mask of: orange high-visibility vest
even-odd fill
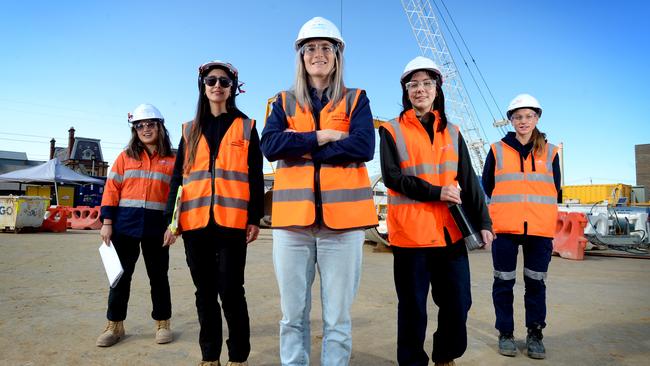
[[[315,180],[319,181],[323,221],[328,228],[337,229],[367,228],[378,224],[369,177],[364,163],[332,164],[322,164],[317,172],[313,160],[301,158],[279,160],[277,164],[273,191],[272,226],[276,228],[287,227],[304,227],[314,224],[316,217],[316,203]],[[320,129],[333,129],[345,132],[349,131],[350,117],[357,104],[361,89],[346,89],[345,97],[334,107],[331,100],[321,111],[319,117]],[[293,92],[284,91],[281,95],[289,129],[299,132],[316,131],[316,126],[312,112],[299,107]]]
[[[396,144],[402,174],[420,178],[433,185],[444,186],[457,183],[457,176],[459,153],[459,129],[449,122],[442,132],[436,131],[441,120],[438,111],[433,112],[435,116],[433,145],[428,134],[416,116],[415,111],[411,108],[398,121],[392,120],[381,125],[390,133]],[[444,228],[449,234],[453,244],[462,239],[462,235],[451,215],[446,202],[440,201],[423,202],[411,199],[400,193],[388,188],[388,213],[387,224],[390,244],[401,247],[441,247],[446,245],[444,234]]]
[[[549,143],[546,144],[543,153],[539,156],[535,156],[532,150],[523,163],[524,168],[522,173],[519,152],[504,142],[500,141],[490,146],[495,157],[495,165],[494,176],[495,184],[488,210],[493,222],[494,233],[524,234],[524,226],[527,222],[526,234],[553,238],[555,233],[557,216],[557,191],[554,181],[552,163],[558,151],[557,147]],[[530,159],[535,159],[535,171],[532,171],[532,164]]]
[[[175,157],[160,157],[156,154],[150,157],[147,152],[143,151],[140,156],[140,160],[130,158],[123,150],[113,165],[107,178],[102,199],[101,206],[111,206],[147,209],[161,211],[165,210],[174,165]]]
[[[202,134],[197,147],[195,159],[189,173],[183,172],[183,188],[181,198],[181,208],[179,220],[179,229],[185,231],[207,227],[211,208],[217,224],[221,226],[239,229],[246,229],[248,217],[248,204],[250,197],[248,170],[248,154],[251,132],[254,127],[255,121],[250,119],[236,118],[231,125],[220,143],[219,150],[211,172],[210,169],[210,156],[209,145]],[[183,136],[186,149],[185,156],[187,160],[189,146],[188,141],[189,134],[193,126],[193,122],[188,122],[183,125]]]

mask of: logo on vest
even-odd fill
[[[236,147],[243,147],[244,145],[244,141],[242,140],[235,140],[237,141],[232,141],[230,145]]]

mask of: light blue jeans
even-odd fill
[[[281,308],[283,315],[280,325],[280,351],[281,363],[286,366],[309,365],[311,345],[310,328],[311,290],[317,269],[320,274],[323,329],[321,360],[321,366],[349,365],[352,343],[350,309],[359,285],[361,269],[364,230],[334,231],[317,226],[302,229],[273,229],[273,261],[281,297]]]

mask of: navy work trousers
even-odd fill
[[[466,326],[467,314],[471,306],[470,276],[468,256],[466,248],[462,241],[450,246],[431,248],[402,248],[393,246],[394,264],[394,278],[398,300],[398,322],[397,357],[399,365],[428,365],[429,360],[424,350],[427,322],[427,299],[430,291],[434,302],[439,308],[437,329],[433,335],[433,348],[431,359],[435,362],[449,361],[462,356],[467,346],[467,335]]]
[[[516,278],[516,266],[519,246],[522,245],[524,261],[525,305],[526,327],[530,329],[543,329],[546,325],[546,290],[545,281],[552,253],[552,239],[544,237],[508,234],[498,234],[492,245],[492,253],[494,272],[494,278],[492,295],[496,316],[496,322],[495,327],[502,333],[513,333],[514,329],[513,310],[513,289]]]

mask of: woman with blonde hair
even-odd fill
[[[263,152],[270,161],[277,161],[273,193],[272,221],[273,231],[273,260],[281,298],[282,319],[280,323],[280,356],[282,365],[309,365],[311,344],[310,327],[311,289],[317,270],[320,274],[323,327],[321,365],[348,365],[352,348],[350,308],[358,288],[360,278],[364,229],[378,224],[365,162],[372,159],[374,150],[374,127],[368,99],[363,90],[346,88],[343,82],[343,53],[345,44],[336,26],[324,18],[315,17],[303,25],[295,42],[296,56],[296,74],[293,89],[279,93],[262,134],[261,144]]]

